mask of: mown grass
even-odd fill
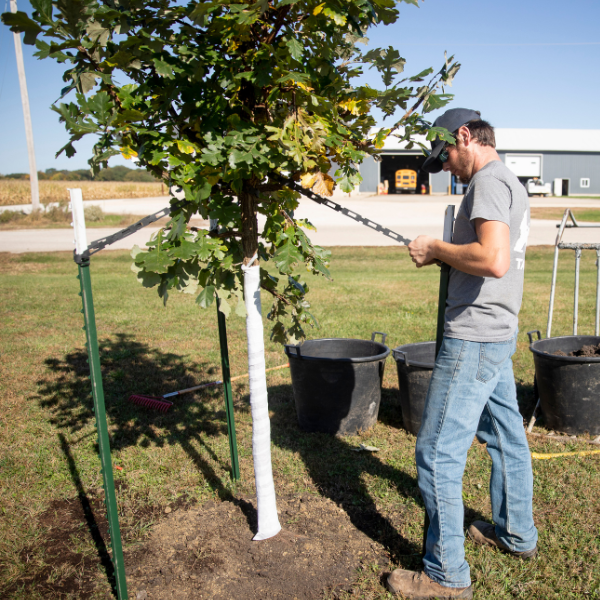
[[[564,214],[565,208],[545,207],[533,207],[531,210],[531,217],[537,219],[554,220],[560,222]],[[600,222],[600,209],[590,208],[571,208],[571,211],[578,221],[587,222]],[[569,223],[571,222],[569,218]]]
[[[129,549],[143,539],[160,507],[178,500],[220,500],[231,494],[253,494],[251,430],[247,382],[233,384],[242,480],[234,485],[229,478],[229,452],[221,389],[180,397],[166,416],[127,403],[129,393],[160,394],[220,378],[220,359],[215,309],[199,310],[190,296],[173,296],[165,309],[154,291],[140,288],[129,269],[130,259],[126,252],[105,252],[93,258],[91,269],[114,463],[124,469],[114,474],[123,487],[119,495],[121,525],[127,532],[125,543]],[[40,545],[46,533],[36,520],[54,501],[76,497],[80,487],[91,493],[101,485],[76,266],[67,253],[0,255],[0,448],[0,597],[33,598],[43,593],[43,585],[20,592],[13,585],[43,568],[43,562],[28,563],[22,550]],[[377,512],[380,525],[368,533],[387,548],[392,563],[408,568],[418,568],[423,511],[416,484],[413,437],[404,431],[397,399],[398,378],[391,357],[385,372],[380,419],[374,428],[360,436],[341,438],[298,431],[288,370],[268,375],[274,475],[278,494],[321,493],[344,505]],[[535,517],[540,533],[540,558],[524,563],[468,543],[466,549],[478,598],[600,598],[600,500],[598,496],[599,455],[535,462]],[[320,328],[308,336],[369,338],[372,331],[385,331],[390,347],[434,338],[437,303],[438,269],[415,270],[403,248],[333,248],[332,281],[313,279],[310,297]],[[515,368],[520,403],[527,418],[533,407],[533,365],[525,332],[534,328],[545,331],[553,248],[528,249],[525,290]],[[491,516],[487,487],[490,463],[484,448],[473,444],[463,482],[467,521]],[[571,333],[573,264],[571,255],[561,258],[553,335]],[[584,253],[581,271],[580,333],[593,333],[595,297],[595,253]],[[227,325],[233,376],[247,372],[244,321],[234,316]],[[387,598],[376,567],[361,570],[351,597]],[[286,363],[285,354],[266,337],[267,367]],[[532,451],[561,452],[566,445],[532,437]],[[75,542],[86,553],[95,550],[85,528]],[[351,452],[360,441],[381,448],[375,455]],[[589,449],[589,445],[574,441],[566,450]],[[269,298],[263,297],[265,315]]]
[[[30,213],[25,213],[20,211],[8,210],[0,212],[0,230],[39,229],[71,229],[72,216],[65,205],[52,207],[47,211],[34,211]],[[123,228],[140,220],[140,216],[128,214],[115,214],[105,213],[98,207],[89,207],[86,211],[86,227],[91,228],[119,227]],[[89,209],[93,209],[91,215]]]
[[[83,200],[90,200],[153,197],[167,195],[168,191],[162,182],[138,182],[72,181],[57,181],[41,180],[39,184],[39,195],[40,203],[45,204],[53,202],[67,202],[69,198],[68,188],[82,188]],[[0,206],[24,204],[31,204],[31,190],[29,180],[0,179]]]

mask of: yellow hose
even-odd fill
[[[553,453],[540,453],[532,452],[531,454],[532,458],[541,460],[550,459],[558,457],[573,456],[583,456],[595,454],[599,454],[600,450],[588,450],[586,451],[565,452]]]

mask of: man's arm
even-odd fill
[[[503,277],[510,267],[510,229],[505,223],[477,218],[475,224],[478,240],[470,244],[458,245],[447,243],[429,236],[420,236],[408,245],[410,255],[418,268],[432,264],[436,261],[441,261],[461,271],[472,275],[497,278]]]

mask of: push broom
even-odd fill
[[[186,389],[165,394],[159,397],[140,394],[133,394],[129,396],[128,400],[133,403],[138,405],[157,410],[161,412],[166,412],[174,403],[168,399],[198,390],[222,385],[224,382],[220,380],[217,381],[210,382],[191,387]],[[283,369],[289,367],[289,363],[279,366],[266,369],[267,372]],[[248,373],[233,377],[232,376],[231,381],[239,380],[248,377]]]

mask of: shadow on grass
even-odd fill
[[[114,567],[105,542],[102,536],[92,508],[92,504],[85,490],[77,467],[69,445],[64,435],[61,432],[58,436],[61,447],[67,461],[71,477],[74,483],[78,493],[78,497],[86,522],[89,532],[97,551],[100,562],[106,574],[112,589],[116,591],[116,580]]]
[[[413,516],[407,514],[407,507],[403,502],[391,511],[391,518],[380,513],[374,497],[379,492],[385,496],[390,488],[402,498],[415,502],[419,507],[424,508],[416,478],[397,467],[387,464],[375,453],[355,451],[356,443],[345,438],[322,433],[304,433],[299,430],[291,385],[281,385],[269,388],[269,404],[273,414],[271,420],[273,444],[299,455],[306,466],[312,480],[322,495],[328,497],[346,511],[355,527],[383,546],[393,562],[408,568],[417,568],[421,560],[421,545],[410,541],[398,531],[398,525]],[[395,402],[395,390],[383,389],[379,420],[393,427],[402,427],[399,405]],[[469,520],[484,519],[483,515],[471,509],[466,509]],[[384,482],[378,490],[368,482],[372,477]]]
[[[197,442],[226,473],[230,473],[230,464],[217,456],[206,443],[207,438],[227,436],[222,386],[202,390],[202,397],[191,394],[173,398],[174,405],[165,414],[127,401],[131,393],[157,396],[221,378],[221,371],[205,363],[188,363],[180,356],[150,347],[127,335],[119,334],[114,338],[100,340],[100,356],[106,411],[109,424],[111,450],[120,450],[129,447],[162,447],[179,445],[193,461],[198,470],[222,499],[227,499],[238,504],[246,516],[251,527],[256,527],[256,512],[251,503],[233,497],[222,477],[194,446]],[[65,435],[89,430],[95,420],[87,352],[82,348],[66,355],[61,359],[51,358],[44,361],[49,373],[38,382],[38,400],[41,406],[51,412],[50,422],[60,430],[59,440],[87,522],[87,527],[103,568],[109,580],[114,584],[114,571],[107,549],[108,541],[103,539],[95,522],[88,495],[81,481],[75,459]],[[237,406],[238,411],[248,408]]]
[[[165,353],[123,334],[99,342],[106,408],[111,430],[111,449],[117,450],[132,446],[181,446],[220,497],[236,503],[243,511],[251,528],[256,531],[256,511],[251,503],[234,497],[212,465],[198,451],[197,444],[202,446],[226,473],[230,471],[230,465],[217,457],[206,444],[205,438],[227,436],[227,429],[221,387],[202,390],[202,400],[192,394],[174,398],[175,405],[165,414],[127,402],[132,393],[157,396],[219,378],[220,370],[203,363],[190,364],[177,354]],[[385,463],[375,454],[353,452],[353,445],[344,438],[325,434],[310,434],[299,431],[291,384],[269,387],[269,404],[272,411],[272,440],[274,444],[301,457],[317,489],[345,510],[356,528],[384,547],[393,561],[407,567],[416,567],[420,561],[420,546],[400,534],[399,526],[410,518],[409,507],[413,502],[423,507],[416,478],[399,468]],[[50,373],[38,383],[40,405],[52,412],[51,422],[57,427],[72,434],[93,424],[94,417],[87,352],[79,349],[60,360],[52,358],[45,361]],[[395,390],[384,389],[379,421],[391,427],[401,428],[402,422]],[[411,502],[401,503],[386,516],[378,509],[374,495],[388,490]],[[73,458],[65,441],[62,446],[84,509],[86,498]],[[106,545],[96,534],[93,522],[88,522],[88,528],[109,578],[113,576],[105,559]],[[484,517],[467,508],[468,521]],[[247,401],[235,407],[237,411],[250,409]],[[375,477],[382,483],[371,483]]]

